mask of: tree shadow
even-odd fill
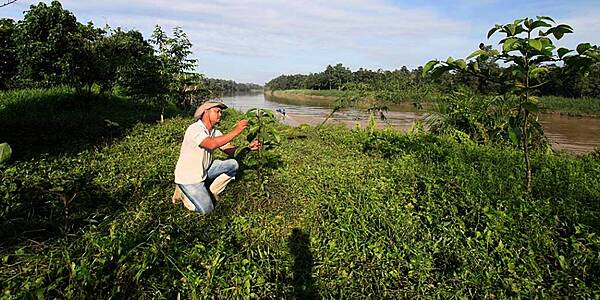
[[[320,298],[318,291],[315,289],[312,274],[312,269],[314,264],[313,257],[310,248],[310,235],[298,228],[294,228],[288,240],[288,245],[291,253],[294,257],[294,273],[292,282],[294,289],[294,296],[298,299],[316,299]]]
[[[0,142],[8,142],[13,151],[12,161],[26,160],[44,155],[54,156],[64,154],[78,153],[86,149],[92,149],[99,145],[109,144],[125,135],[134,126],[139,123],[157,123],[160,119],[160,110],[151,105],[130,99],[120,98],[115,96],[93,95],[91,99],[85,101],[79,96],[71,92],[38,92],[41,94],[9,103],[3,103],[0,112]],[[180,113],[173,109],[169,109],[166,115],[171,116]]]

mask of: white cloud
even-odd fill
[[[268,64],[270,59],[275,59],[281,64],[286,64],[285,59],[312,62],[317,60],[324,64],[342,62],[347,65],[372,66],[391,68],[407,65],[417,65],[429,58],[419,56],[430,51],[407,50],[407,46],[417,47],[421,44],[431,44],[440,39],[446,39],[453,36],[462,41],[469,28],[468,23],[450,19],[427,9],[404,8],[383,0],[368,1],[364,0],[341,1],[337,0],[278,1],[274,0],[260,1],[249,0],[245,1],[223,0],[217,1],[167,0],[91,1],[62,0],[64,7],[74,12],[81,22],[91,17],[97,25],[109,24],[142,31],[147,37],[154,25],[159,24],[167,30],[180,25],[194,44],[195,55],[202,61],[212,60],[214,56],[234,56],[256,61],[257,68],[259,63]],[[361,61],[339,61],[345,57],[357,58]],[[311,66],[315,72],[324,66]],[[261,76],[257,81],[264,81],[270,78]],[[319,59],[305,55],[320,55]],[[220,73],[214,69],[206,72]],[[306,68],[297,71],[304,72]]]
[[[92,19],[97,26],[108,25],[141,30],[148,38],[155,24],[159,24],[167,31],[176,26],[181,26],[194,45],[195,56],[200,59],[200,71],[225,77],[229,71],[231,79],[246,78],[248,73],[262,74],[254,80],[260,83],[284,72],[292,73],[320,71],[325,65],[341,62],[349,66],[392,69],[404,65],[415,68],[432,58],[459,57],[466,55],[485,39],[485,33],[491,24],[483,28],[466,18],[457,16],[432,5],[424,7],[395,4],[387,0],[307,0],[303,1],[255,0],[213,0],[209,1],[187,0],[114,0],[96,1],[62,0],[63,6],[72,11],[82,23]],[[592,34],[594,29],[600,27],[595,18],[585,19],[574,18],[571,23],[575,27],[577,35]],[[243,64],[246,70],[242,70],[229,64]],[[35,0],[20,0],[22,6]],[[462,0],[467,3],[475,0]]]

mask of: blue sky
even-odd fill
[[[396,69],[406,65],[411,70],[434,58],[444,59],[451,55],[456,58],[465,57],[478,47],[480,42],[495,44],[498,40],[486,40],[487,31],[496,24],[510,22],[517,18],[550,15],[556,22],[570,24],[576,31],[559,41],[556,45],[573,48],[582,41],[600,45],[600,0],[573,0],[569,1],[539,0],[522,1],[508,0],[403,1],[379,0],[304,0],[300,1],[254,0],[101,0],[62,0],[63,8],[72,11],[81,23],[92,21],[98,28],[105,25],[140,30],[147,39],[156,23],[169,32],[176,26],[182,27],[193,44],[194,57],[199,61],[197,71],[210,77],[262,84],[281,74],[320,72],[329,64],[342,63],[353,70],[361,67],[371,69]],[[15,3],[0,9],[0,17],[20,19],[29,6],[41,1],[19,0]]]

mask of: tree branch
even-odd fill
[[[9,0],[8,2],[1,4],[0,3],[0,8],[7,6],[19,0]]]

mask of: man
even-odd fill
[[[194,114],[195,122],[187,128],[184,137],[175,171],[175,181],[176,185],[174,194],[172,198],[174,205],[181,201],[187,209],[204,214],[210,213],[214,207],[211,197],[216,199],[230,181],[234,179],[238,169],[238,164],[235,159],[219,160],[212,161],[212,152],[217,148],[232,157],[237,147],[230,144],[233,139],[242,133],[248,125],[248,120],[240,120],[235,126],[233,130],[226,134],[222,133],[214,127],[220,123],[222,110],[228,108],[224,103],[209,101],[199,106]],[[254,140],[247,146],[251,150],[256,150],[260,148],[259,140]]]

